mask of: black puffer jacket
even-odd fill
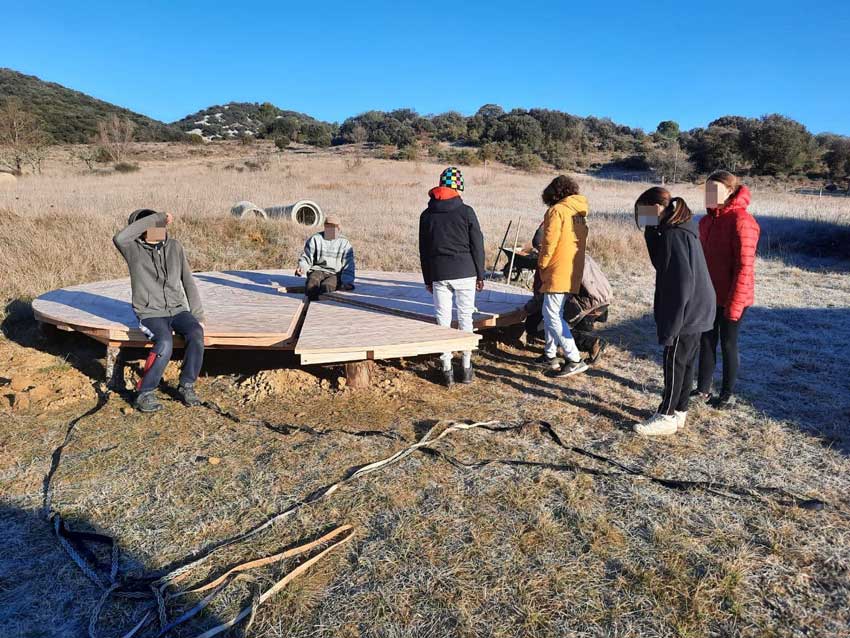
[[[424,282],[429,286],[435,281],[439,281],[472,277],[483,280],[485,271],[483,236],[474,210],[462,202],[461,198],[444,187],[437,187],[430,192],[431,198],[427,209],[421,214],[419,228],[419,251]]]
[[[659,343],[663,345],[671,345],[676,336],[702,333],[712,328],[715,314],[715,296],[699,237],[696,224],[692,220],[680,225],[665,224],[645,229],[645,238],[651,261],[656,271],[656,281],[654,301],[654,312]]]

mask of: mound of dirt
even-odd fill
[[[63,360],[45,353],[20,347],[0,339],[0,412],[12,412],[39,415],[57,411],[81,401],[89,401],[96,398],[96,394],[88,378]]]
[[[242,393],[243,402],[247,403],[260,401],[269,397],[284,395],[316,388],[319,384],[318,378],[301,369],[282,369],[278,370],[264,370],[241,381],[238,386]]]

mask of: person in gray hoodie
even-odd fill
[[[137,387],[136,408],[143,412],[155,412],[163,408],[155,394],[173,350],[173,332],[180,334],[185,340],[185,352],[177,392],[188,407],[202,404],[193,388],[203,362],[204,348],[204,315],[202,303],[183,247],[180,242],[167,236],[166,226],[173,221],[173,215],[140,208],[129,215],[127,226],[113,237],[113,242],[128,264],[132,294],[132,307],[140,322],[140,328],[154,344],[145,364],[144,373]]]

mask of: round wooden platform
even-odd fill
[[[303,296],[304,279],[279,270],[206,272],[194,274],[204,305],[206,325],[205,338],[208,347],[293,349],[305,364],[392,358],[474,348],[480,336],[434,325],[432,299],[424,287],[420,273],[358,272],[355,291],[331,293],[318,302],[308,303]],[[131,307],[129,278],[74,286],[46,293],[33,302],[34,315],[40,321],[85,334],[108,345],[144,346],[149,344]],[[477,294],[475,324],[478,329],[520,322],[524,316],[522,308],[531,295],[525,290],[488,281],[485,290]]]

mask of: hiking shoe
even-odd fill
[[[566,360],[560,368],[553,374],[551,376],[555,378],[562,378],[572,376],[583,372],[587,370],[588,366],[586,362],[581,360],[577,362]]]
[[[450,388],[454,385],[454,372],[451,368],[447,370],[441,370],[439,374],[443,385]]]
[[[462,368],[462,375],[459,383],[466,384],[471,384],[474,379],[474,373],[471,365],[468,367]]]
[[[147,391],[139,394],[136,398],[133,406],[142,413],[152,413],[163,409],[163,405],[161,404],[153,391]]]
[[[671,415],[666,415],[657,413],[649,419],[633,426],[633,430],[638,434],[645,436],[662,436],[675,434],[678,429],[679,418],[675,414]]]
[[[687,416],[687,411],[680,411],[676,410],[674,414],[677,420],[677,432],[685,429],[686,422]]]
[[[557,371],[560,367],[557,357],[548,357],[545,353],[540,356],[534,359],[533,362],[535,365],[543,367],[549,370]]]
[[[737,402],[736,398],[732,394],[724,393],[716,397],[712,397],[708,402],[709,406],[715,409],[721,410],[733,408]]]
[[[186,406],[193,407],[202,405],[202,402],[196,393],[194,388],[194,384],[180,384],[178,387],[178,393],[182,401]]]
[[[694,401],[696,404],[701,405],[707,404],[712,398],[711,392],[702,392],[696,389],[692,390],[689,396],[691,401]]]
[[[602,355],[604,351],[607,346],[607,342],[599,338],[596,338],[592,346],[588,357],[586,359],[587,364],[593,364],[597,362]]]

